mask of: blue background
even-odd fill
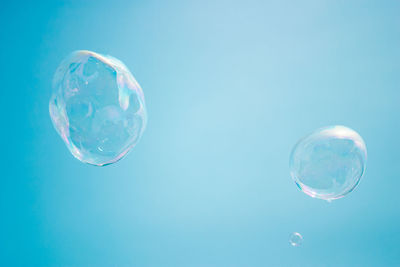
[[[400,1],[331,0],[299,1],[179,1],[150,1],[83,1],[1,2],[0,7],[0,98],[1,139],[0,208],[0,266],[228,267],[292,267],[400,266],[400,206],[399,202],[400,96]],[[115,56],[128,66],[144,90],[149,117],[148,126],[140,143],[127,157],[114,165],[99,167],[86,165],[73,158],[52,126],[48,112],[52,75],[60,62],[71,50],[86,49]],[[342,124],[357,130],[365,140],[369,155],[366,174],[357,189],[345,198],[329,203],[309,197],[298,190],[289,175],[288,159],[291,148],[299,138],[317,128],[333,124]],[[295,248],[289,245],[289,236],[295,230],[305,237],[302,246]]]

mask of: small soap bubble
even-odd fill
[[[323,199],[329,201],[340,198],[353,191],[360,181],[365,172],[367,155],[367,151],[366,146],[362,138],[358,133],[351,129],[343,126],[332,126],[316,130],[316,131],[300,140],[293,148],[290,158],[290,172],[293,179],[299,188],[306,194],[312,197]]]
[[[89,51],[75,51],[62,61],[56,71],[53,81],[53,91],[49,105],[50,116],[54,126],[73,156],[83,162],[99,166],[114,163],[126,155],[128,151],[136,145],[142,135],[146,125],[147,117],[143,92],[141,88],[126,66],[116,58],[99,54]]]
[[[296,232],[295,232],[293,233],[292,233],[290,237],[289,242],[292,246],[296,247],[301,245],[303,241],[303,239],[302,235]]]

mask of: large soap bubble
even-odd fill
[[[55,73],[53,83],[53,92],[49,105],[50,115],[54,126],[70,151],[76,158],[86,163],[101,166],[113,163],[119,160],[132,148],[137,144],[145,129],[147,118],[143,93],[141,88],[126,66],[118,59],[88,51],[76,51],[62,61]]]
[[[290,169],[291,175],[298,187],[305,193],[310,196],[330,201],[331,200],[341,198],[353,190],[357,186],[365,171],[367,154],[366,146],[363,140],[359,134],[353,130],[343,126],[333,126],[320,129],[305,137],[298,142],[293,149],[290,158]]]

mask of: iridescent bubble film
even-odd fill
[[[289,239],[289,243],[293,246],[296,247],[301,245],[303,241],[303,239],[302,235],[296,232],[295,232],[293,233],[292,233]]]
[[[299,188],[305,193],[310,196],[330,201],[344,196],[353,190],[357,186],[365,171],[366,166],[367,152],[366,146],[362,138],[358,133],[351,129],[343,126],[330,126],[316,131],[300,140],[293,148],[290,158],[290,172],[293,179]]]
[[[126,66],[118,59],[88,51],[76,51],[63,60],[56,71],[53,81],[53,91],[49,105],[50,115],[54,126],[70,151],[80,161],[91,164],[101,166],[113,163],[120,159],[137,144],[146,126],[147,118],[143,92],[141,88]]]

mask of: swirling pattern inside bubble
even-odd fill
[[[53,92],[49,105],[50,115],[54,126],[72,154],[78,159],[86,163],[101,166],[113,163],[124,157],[128,151],[136,145],[142,135],[146,125],[147,117],[143,92],[140,86],[124,64],[114,57],[101,55],[90,51],[76,51],[66,58],[57,69],[53,81]]]
[[[333,126],[320,129],[300,140],[293,149],[290,158],[290,171],[293,179],[299,188],[305,193],[310,196],[330,201],[334,199],[340,198],[353,191],[360,181],[365,172],[367,155],[366,145],[360,135],[353,130],[344,126]]]

